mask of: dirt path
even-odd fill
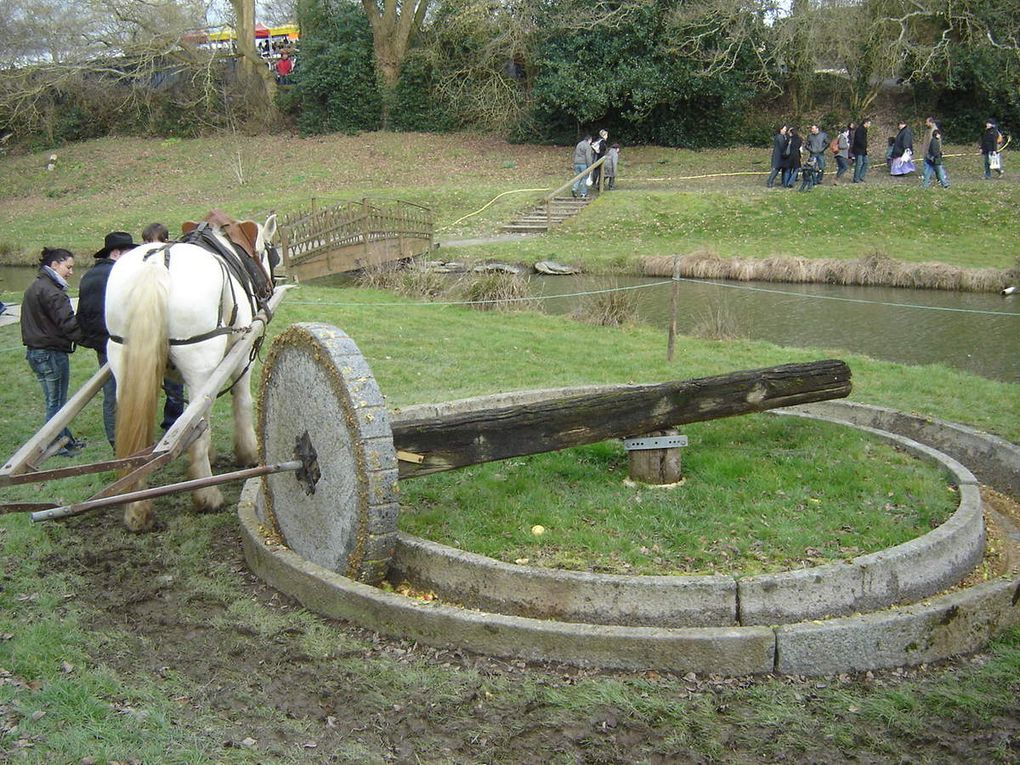
[[[483,657],[382,638],[359,628],[311,615],[249,574],[242,556],[236,518],[230,515],[189,517],[181,521],[200,526],[208,549],[187,559],[173,527],[140,537],[125,533],[115,515],[95,515],[71,521],[71,534],[89,544],[67,544],[45,564],[53,573],[80,577],[79,603],[90,631],[108,636],[94,662],[112,668],[128,686],[144,686],[155,681],[176,705],[175,723],[203,742],[215,762],[217,750],[254,749],[257,762],[298,763],[749,763],[778,761],[794,763],[973,762],[973,751],[986,751],[991,741],[1020,742],[1020,719],[942,719],[943,727],[910,736],[896,730],[874,731],[884,742],[878,752],[863,743],[841,746],[816,732],[834,724],[854,729],[855,721],[831,707],[833,694],[878,692],[904,682],[934,683],[969,666],[970,659],[929,672],[914,670],[820,679],[679,677],[655,673],[613,674]],[[772,705],[786,699],[800,706],[793,731],[777,726]],[[164,519],[183,510],[164,510]]]

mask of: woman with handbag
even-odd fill
[[[985,129],[981,139],[981,151],[984,161],[984,180],[992,179],[991,171],[995,170],[998,176],[1003,175],[1002,160],[999,150],[999,145],[1002,135],[995,120],[987,119],[985,125]]]

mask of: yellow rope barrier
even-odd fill
[[[500,194],[495,197],[479,209],[464,216],[436,230],[443,230],[449,228],[469,218],[482,212],[502,197],[509,194],[520,193],[529,193],[546,192],[551,189],[545,188],[538,189],[519,189],[507,191]]]

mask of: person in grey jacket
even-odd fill
[[[844,131],[840,132],[838,136],[837,150],[835,154],[835,158],[837,165],[837,172],[834,181],[834,185],[847,170],[849,166],[849,153],[851,142],[850,133],[853,128],[852,122],[847,125]]]
[[[604,173],[603,173],[606,183],[606,190],[613,190],[615,187],[615,182],[620,146],[618,143],[614,143],[608,150],[606,160],[603,166]]]
[[[823,178],[826,165],[825,152],[828,147],[829,141],[827,133],[821,130],[817,124],[811,124],[806,142],[806,146],[811,158],[816,160],[817,173],[816,180],[817,184],[821,184]]]
[[[582,173],[585,169],[591,165],[593,161],[593,152],[591,144],[591,134],[586,134],[583,139],[576,144],[573,156],[573,163],[575,175]],[[584,198],[588,193],[588,188],[587,184],[588,176],[583,176],[574,183],[572,190],[572,196]]]

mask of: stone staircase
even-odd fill
[[[533,210],[521,215],[509,223],[504,225],[501,230],[506,233],[544,233],[580,212],[592,201],[594,194],[584,198],[574,198],[570,196],[556,196],[549,203],[549,208],[547,212],[545,201],[537,205]]]

